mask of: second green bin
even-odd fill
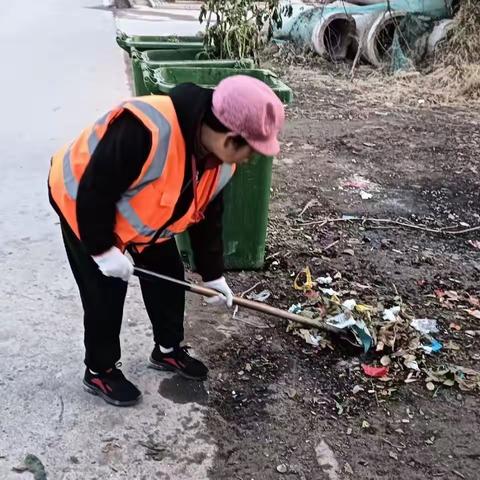
[[[143,70],[153,70],[161,67],[174,66],[205,68],[211,67],[236,68],[252,68],[254,64],[253,60],[249,59],[239,60],[220,60],[208,59],[207,51],[195,49],[159,50],[151,50],[142,52],[132,49],[132,55],[131,57],[134,83],[134,91],[136,96],[149,95],[149,89],[145,86]],[[148,71],[144,74],[149,75]]]

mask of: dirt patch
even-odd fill
[[[340,272],[345,282],[369,285],[368,300],[388,304],[398,297],[419,317],[435,318],[439,321],[441,341],[458,343],[460,350],[444,350],[435,360],[438,364],[453,363],[479,369],[479,338],[466,335],[465,330],[479,330],[480,321],[454,305],[442,302],[434,291],[453,290],[464,296],[479,296],[480,252],[475,246],[479,231],[459,236],[371,222],[322,222],[348,215],[400,221],[437,230],[448,227],[463,229],[480,225],[478,159],[480,152],[480,110],[461,106],[435,106],[426,100],[428,91],[405,98],[384,94],[392,87],[385,83],[383,90],[368,91],[368,83],[351,84],[311,68],[293,67],[283,76],[295,92],[281,156],[275,163],[266,268],[261,272],[230,273],[230,280],[238,293],[261,281],[257,291],[267,288],[273,293],[268,302],[285,308],[305,298],[291,287],[295,274],[308,265],[315,276]],[[317,350],[285,332],[284,326],[267,319],[267,329],[248,326],[227,342],[211,345],[208,354],[213,365],[210,426],[220,449],[210,476],[216,479],[284,478],[327,479],[345,478],[390,479],[399,474],[406,478],[475,478],[480,452],[475,436],[479,427],[478,396],[451,389],[426,390],[422,381],[407,385],[402,382],[383,387],[380,380],[366,379],[358,365],[363,359],[347,348]],[[371,195],[370,200],[361,199],[361,190]],[[460,331],[450,330],[451,322],[460,325]]]
[[[217,440],[218,452],[211,474],[212,479],[288,478],[318,479],[349,478],[351,470],[358,479],[391,479],[396,473],[416,479],[433,478],[455,478],[455,470],[466,478],[474,479],[480,453],[476,440],[479,423],[477,398],[446,390],[439,392],[436,397],[422,389],[409,387],[401,390],[386,400],[367,393],[354,396],[351,392],[358,379],[356,373],[350,367],[352,360],[333,354],[305,349],[303,344],[277,329],[271,329],[260,342],[257,332],[234,338],[213,357],[213,378],[211,389],[209,427]],[[316,451],[323,441],[329,446],[338,465],[335,475],[331,468],[322,468]],[[288,467],[281,477],[277,468],[282,465]]]

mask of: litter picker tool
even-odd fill
[[[292,321],[303,325],[332,333],[338,334],[339,330],[333,326],[327,325],[318,321],[301,316],[269,305],[239,297],[234,297],[233,302],[234,305],[270,315],[279,318]],[[134,273],[137,277],[151,281],[160,280],[170,282],[182,287],[187,291],[207,297],[219,296],[219,292],[215,290],[204,287],[184,281],[172,278],[168,276],[154,272],[142,268],[134,267]]]

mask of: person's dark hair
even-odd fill
[[[227,133],[232,131],[227,127],[215,116],[213,112],[209,109],[206,114],[204,118],[204,123],[213,130],[220,133]],[[231,138],[234,143],[236,148],[239,149],[249,144],[241,135],[237,135]]]

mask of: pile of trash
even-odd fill
[[[293,286],[296,290],[303,293],[305,301],[290,306],[290,312],[319,321],[319,328],[310,329],[291,322],[286,330],[300,337],[308,344],[315,348],[335,348],[335,337],[355,347],[364,361],[361,366],[366,377],[375,377],[384,381],[401,380],[406,383],[424,381],[428,390],[433,390],[442,385],[448,387],[456,386],[465,391],[480,390],[480,372],[472,369],[450,364],[444,365],[439,361],[431,361],[444,350],[457,350],[461,348],[451,340],[444,343],[437,338],[440,330],[437,320],[426,318],[416,318],[398,296],[392,300],[393,305],[386,307],[380,303],[373,305],[363,302],[358,298],[361,293],[369,290],[370,286],[354,283],[343,289],[344,283],[340,271],[333,276],[329,274],[313,279],[310,269],[306,267],[295,278]],[[323,325],[334,328],[338,333],[333,336],[324,332]],[[430,367],[434,363],[441,366],[435,368]]]
[[[278,42],[290,41],[298,46],[310,48],[320,55],[336,62],[349,57],[356,59],[360,57],[371,64],[378,67],[388,65],[394,70],[409,70],[413,65],[409,57],[423,57],[428,54],[433,54],[440,43],[445,40],[454,22],[450,19],[454,11],[454,2],[450,0],[392,0],[386,2],[382,0],[354,0],[348,1],[326,1],[320,6],[314,6],[301,3],[287,4],[283,7],[284,16],[281,27],[274,32],[274,40]]]

